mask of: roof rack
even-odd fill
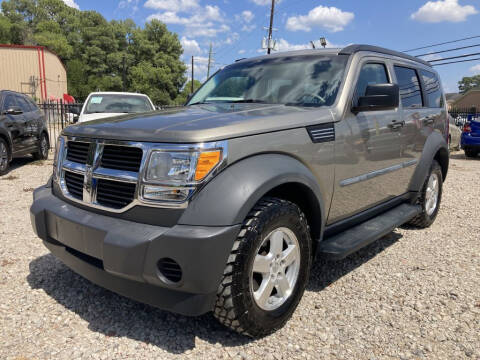
[[[430,63],[419,58],[405,54],[400,52],[387,49],[380,47],[368,45],[350,45],[340,50],[339,54],[347,55],[351,55],[358,52],[363,51],[367,51],[390,55],[395,56],[417,62],[427,66],[432,67]]]

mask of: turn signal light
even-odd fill
[[[471,129],[470,124],[466,123],[468,124],[465,124],[463,128],[463,132],[470,133],[471,131]]]
[[[221,156],[221,150],[217,150],[215,151],[203,152],[199,155],[195,175],[195,180],[198,181],[204,179],[207,174],[220,162]]]

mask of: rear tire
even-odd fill
[[[49,143],[48,136],[44,133],[42,133],[38,146],[38,151],[32,154],[35,160],[44,160],[48,159],[49,147]]]
[[[422,212],[411,220],[408,225],[420,228],[428,228],[435,220],[439,210],[441,201],[443,184],[443,177],[441,168],[439,164],[436,160],[433,160],[430,170],[427,176],[418,199],[417,200],[417,205],[421,205],[422,209]]]
[[[253,337],[259,337],[267,335],[282,327],[288,320],[296,308],[304,292],[309,276],[312,257],[312,245],[309,227],[305,216],[298,206],[288,201],[275,198],[264,198],[259,201],[246,218],[230,254],[217,295],[214,314],[218,321],[236,332]]]
[[[7,174],[9,170],[9,160],[10,150],[6,141],[2,138],[0,138],[0,176]]]
[[[477,155],[477,151],[470,149],[465,149],[465,156],[471,158],[476,157]]]

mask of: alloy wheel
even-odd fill
[[[437,207],[439,194],[439,179],[436,173],[432,173],[429,178],[426,191],[426,195],[425,209],[428,215],[431,216],[435,211]]]
[[[4,143],[2,142],[0,142],[0,170],[4,170],[7,167],[8,163],[8,151]]]
[[[258,250],[254,260],[250,277],[251,292],[256,303],[262,310],[272,311],[277,309],[285,303],[292,294],[299,274],[301,254],[298,239],[290,229],[281,227],[274,230],[267,235],[262,242]]]

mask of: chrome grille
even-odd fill
[[[60,165],[60,186],[64,195],[74,201],[87,205],[110,211],[124,211],[129,205],[133,204],[136,198],[139,173],[143,159],[143,149],[134,144],[126,143],[117,144],[107,143],[103,140],[68,138],[65,147],[66,152]]]
[[[143,154],[142,149],[133,147],[120,146],[110,145],[105,145],[103,151],[101,163],[101,167],[112,169],[123,170],[127,171],[138,172],[140,168],[141,163]]]
[[[116,181],[107,180],[103,179],[98,179],[96,199],[99,204],[103,206],[119,209],[124,207],[131,203],[134,199],[136,188],[136,184],[130,183],[124,183]]]
[[[65,182],[69,193],[74,197],[78,199],[82,200],[83,196],[83,187],[84,175],[82,175],[74,173],[67,171],[65,171]]]
[[[78,163],[82,164],[86,164],[89,150],[90,143],[86,142],[82,142],[70,141],[67,144],[67,157],[66,155],[67,160]]]

